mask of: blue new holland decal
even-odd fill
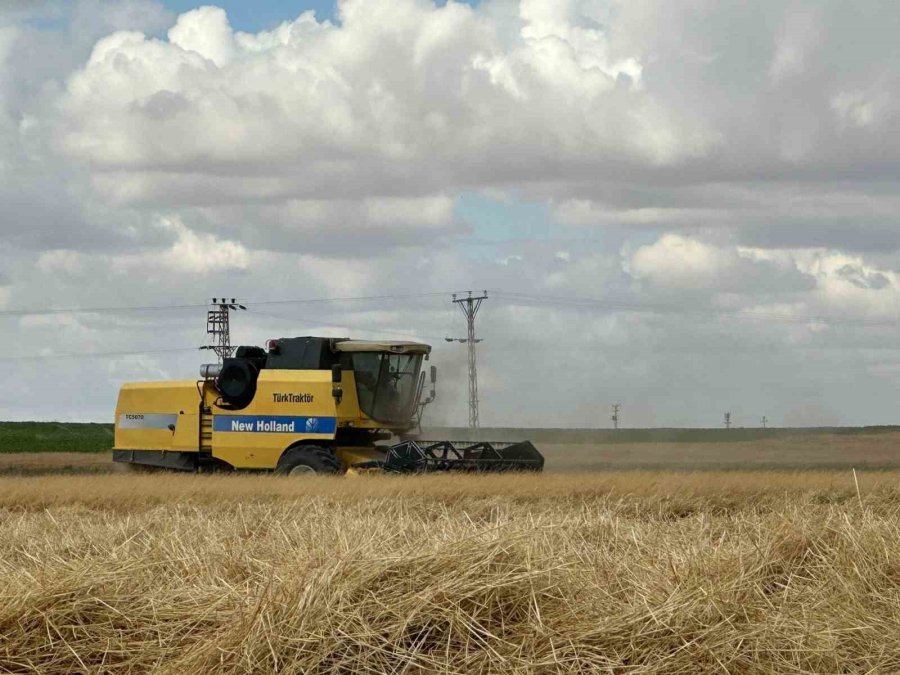
[[[236,415],[215,415],[213,425],[214,432],[274,433],[304,433],[333,434],[336,430],[336,417],[274,416]]]

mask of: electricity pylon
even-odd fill
[[[469,408],[469,416],[468,425],[473,430],[479,427],[479,404],[477,378],[476,351],[475,345],[483,340],[476,338],[475,330],[475,317],[483,301],[488,298],[486,290],[481,296],[473,296],[470,290],[467,297],[457,298],[457,294],[453,294],[453,302],[458,305],[466,317],[468,330],[466,338],[444,338],[449,342],[467,343],[468,347]]]
[[[230,357],[234,350],[230,342],[230,310],[246,310],[245,306],[237,303],[236,298],[212,298],[212,306],[207,313],[207,334],[213,338],[213,344],[204,348],[214,351],[217,355],[220,363],[226,358]]]

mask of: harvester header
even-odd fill
[[[430,345],[403,341],[370,341],[316,337],[293,337],[268,340],[266,347],[243,346],[217,364],[201,365],[199,380],[128,383],[120,391],[116,412],[114,462],[189,471],[245,469],[270,470],[285,474],[324,473],[371,470],[401,473],[440,471],[494,472],[499,471],[541,471],[544,458],[530,442],[505,443],[430,441],[417,439],[424,408],[435,399],[436,368],[430,367],[430,393],[423,399],[427,377],[422,367],[432,351]]]

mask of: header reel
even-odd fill
[[[514,472],[539,472],[543,470],[544,458],[530,441],[512,443],[429,441],[406,440],[387,449],[385,459],[355,464],[351,468],[365,470],[381,470],[388,473],[403,474],[415,474],[439,472],[489,473]]]

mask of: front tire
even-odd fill
[[[342,468],[340,462],[331,450],[319,446],[305,445],[290,448],[283,453],[276,468],[276,473],[280,475],[302,476],[307,475],[332,475],[342,473]]]

